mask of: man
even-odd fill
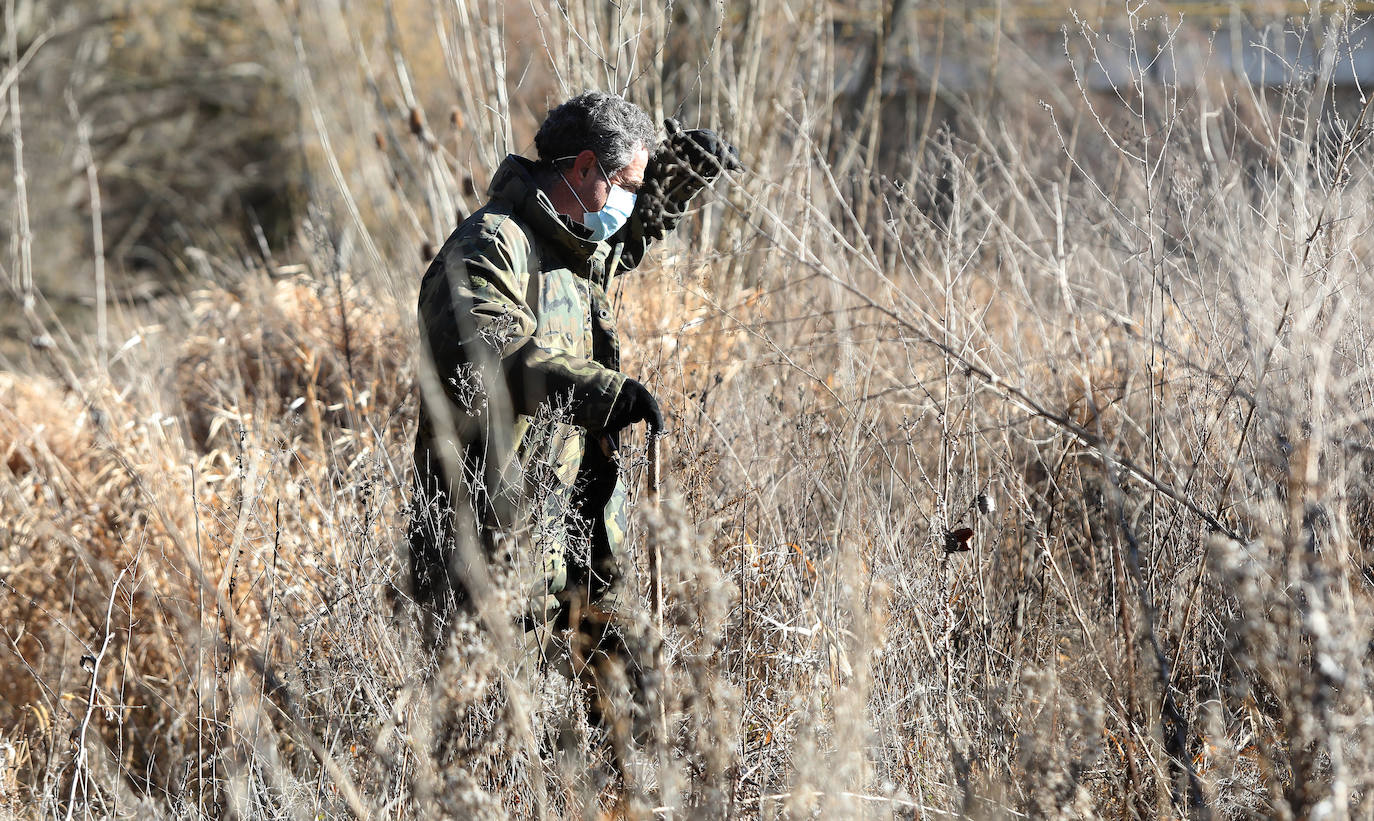
[[[708,131],[682,131],[668,120],[669,137],[660,144],[648,115],[619,96],[594,91],[580,94],[550,111],[535,138],[539,161],[509,155],[492,178],[488,204],[468,218],[448,238],[423,279],[419,300],[422,400],[415,450],[417,492],[409,539],[414,593],[443,618],[455,605],[478,604],[491,592],[486,568],[507,562],[523,588],[519,617],[527,628],[543,624],[602,635],[614,620],[623,573],[626,491],[615,459],[618,436],[629,424],[646,421],[652,435],[663,429],[663,417],[655,398],[640,382],[619,371],[619,344],[606,290],[611,278],[638,264],[650,242],[675,226],[687,201],[725,168],[740,168],[733,150]]]

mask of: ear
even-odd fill
[[[585,180],[588,174],[595,170],[597,162],[595,152],[587,148],[580,152],[575,160],[573,168],[576,176],[580,180]]]

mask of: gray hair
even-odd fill
[[[648,115],[639,107],[618,95],[595,91],[586,91],[550,110],[534,139],[540,161],[550,165],[588,149],[594,152],[605,173],[610,174],[620,170],[629,164],[638,148],[652,149],[656,138],[656,130]]]

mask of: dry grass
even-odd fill
[[[678,2],[671,14],[591,3],[335,5],[231,3],[222,24],[246,29],[217,50],[187,35],[177,47],[232,56],[250,44],[298,115],[282,138],[308,170],[290,241],[202,243],[174,255],[186,296],[113,306],[108,347],[41,300],[23,314],[25,334],[51,336],[0,377],[0,683],[0,813],[17,817],[944,817],[1368,816],[1374,773],[1370,679],[1371,407],[1368,241],[1374,198],[1364,116],[1319,72],[1267,89],[1215,71],[1201,87],[1153,79],[1139,62],[1116,92],[1074,86],[1111,42],[1152,52],[1197,49],[1202,38],[1173,21],[1111,13],[1045,49],[1042,34],[872,4]],[[628,372],[647,381],[671,412],[670,488],[661,508],[635,500],[637,619],[649,620],[647,554],[663,553],[665,727],[614,777],[614,744],[586,722],[585,696],[539,659],[528,637],[463,622],[441,646],[429,647],[405,592],[403,544],[415,404],[413,302],[423,257],[467,210],[502,153],[523,150],[543,108],[581,85],[624,87],[647,107],[718,127],[740,145],[748,171],[717,192],[617,295]],[[36,60],[5,105],[47,135],[70,113],[34,93],[59,67]],[[19,284],[24,248],[44,267],[84,220],[34,221],[37,244],[14,232],[4,278]],[[987,82],[952,91],[921,70],[935,44]],[[1316,20],[1335,48],[1365,36],[1358,17]],[[33,213],[58,212],[62,198],[30,183]],[[81,27],[94,42],[132,28]]]

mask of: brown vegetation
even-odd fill
[[[1321,70],[1269,88],[1217,73],[1198,87],[1157,80],[1139,58],[1116,89],[1082,87],[1108,46],[1196,50],[1204,39],[1172,18],[1104,11],[1052,48],[994,15],[933,16],[900,3],[676,2],[668,13],[595,4],[237,2],[149,6],[8,2],[9,64],[34,48],[5,97],[5,133],[43,134],[4,160],[27,181],[0,201],[14,228],[4,271],[16,324],[0,391],[0,813],[21,817],[522,817],[1367,816],[1374,782],[1371,689],[1371,476],[1368,236],[1374,214],[1365,116]],[[527,637],[462,623],[441,647],[427,647],[405,589],[403,542],[415,405],[413,303],[420,270],[505,151],[523,151],[544,108],[585,85],[621,87],[653,112],[716,127],[739,145],[748,172],[725,184],[617,292],[627,369],[662,397],[672,425],[669,490],[660,508],[635,500],[637,618],[650,620],[647,555],[663,555],[664,727],[618,778],[578,690],[540,662]],[[166,287],[132,300],[123,283],[151,273],[100,230],[130,232],[145,201],[156,201]],[[1365,36],[1358,16],[1276,23],[1347,46]],[[74,187],[38,184],[88,133],[98,137]],[[94,247],[109,252],[110,316],[61,307],[103,292]],[[285,227],[256,234],[246,206],[261,183]],[[183,165],[201,151],[233,167],[223,189]],[[209,82],[171,82],[161,69],[191,64]],[[88,166],[110,220],[92,221]],[[75,108],[49,91],[76,86]]]

